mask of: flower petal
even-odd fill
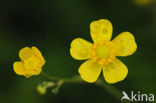
[[[75,59],[80,60],[88,59],[90,56],[89,50],[90,50],[91,45],[92,44],[87,41],[81,38],[77,38],[73,40],[71,44],[70,52],[71,56]]]
[[[97,21],[93,21],[90,25],[90,30],[91,36],[94,42],[101,40],[110,40],[112,35],[113,27],[110,21],[106,19],[101,19]]]
[[[24,60],[23,61],[28,59],[29,58],[33,55],[33,53],[32,49],[28,47],[26,47],[22,48],[19,52],[19,57],[22,59],[20,60]]]
[[[36,70],[33,70],[33,69],[30,71],[26,71],[24,75],[27,79],[28,78],[34,75],[38,75],[42,72],[42,68],[36,68]]]
[[[83,63],[80,67],[78,71],[80,74],[81,78],[87,82],[91,83],[96,81],[98,78],[100,74],[102,67],[98,65],[91,60],[87,60],[87,61]]]
[[[116,55],[119,56],[127,56],[132,54],[136,51],[137,47],[137,44],[136,44],[134,36],[130,33],[128,32],[124,32],[120,34],[112,41],[114,44],[114,46],[116,51]]]
[[[23,63],[24,62],[14,62],[13,67],[16,74],[20,75],[24,75],[25,73],[25,69]]]
[[[114,83],[124,80],[128,73],[128,69],[127,68],[120,60],[116,59],[113,61],[113,62],[103,67],[103,74],[106,81],[111,84]]]
[[[32,50],[37,57],[41,60],[41,65],[42,67],[45,63],[45,60],[38,48],[33,46],[32,49]]]
[[[32,74],[24,74],[25,77],[28,78],[32,76]]]
[[[38,75],[42,72],[42,68],[38,68],[38,70],[36,71],[34,71],[33,75]]]

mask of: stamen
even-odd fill
[[[32,67],[36,64],[35,63],[33,60],[30,60],[28,63],[29,66]]]
[[[91,57],[91,58],[93,61],[94,62],[101,66],[106,65],[113,61],[116,56],[114,51],[113,48],[113,43],[110,41],[101,41],[97,42],[92,45],[90,53]]]
[[[26,69],[27,67],[27,70],[33,70],[39,66],[40,60],[35,56],[33,56],[28,59],[24,61],[24,65]]]

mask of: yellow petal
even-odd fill
[[[71,56],[75,59],[80,60],[88,59],[90,57],[90,53],[89,53],[91,45],[92,44],[87,41],[81,38],[77,38],[73,40],[71,44],[70,52]]]
[[[115,45],[114,46],[116,51],[116,55],[119,56],[127,56],[132,54],[136,51],[137,47],[137,44],[136,44],[134,36],[130,33],[128,32],[124,32],[120,34],[112,41]]]
[[[13,65],[14,70],[16,74],[20,75],[24,75],[25,74],[25,70],[24,66],[22,62],[15,62]]]
[[[25,77],[28,78],[32,76],[32,74],[24,74]]]
[[[91,60],[87,60],[87,61],[83,63],[80,67],[78,71],[80,74],[81,78],[87,82],[91,83],[96,81],[98,78],[100,74],[102,67],[98,65]]]
[[[101,40],[110,40],[112,35],[113,27],[110,21],[106,19],[101,19],[97,21],[93,21],[90,25],[90,30],[91,36],[94,42]]]
[[[23,48],[22,48],[19,53],[19,57],[20,57],[22,61],[23,59],[23,61],[28,59],[29,58],[33,55],[33,52],[31,48],[27,47]]]
[[[114,83],[124,80],[128,73],[128,69],[127,68],[120,60],[116,59],[113,61],[113,62],[103,67],[103,74],[106,81],[111,84]]]
[[[45,64],[45,60],[38,48],[34,47],[32,47],[32,50],[36,56],[40,58],[41,62],[41,65],[44,65]]]
[[[30,71],[26,71],[24,75],[27,79],[28,78],[34,75],[39,75],[41,73],[42,69],[40,68],[36,68],[34,71],[33,69]]]
[[[33,75],[38,75],[42,72],[42,68],[38,68],[37,72],[36,70]]]

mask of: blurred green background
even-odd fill
[[[156,65],[155,61],[156,57],[156,3],[150,3],[152,4],[141,6],[143,5],[136,4],[130,0],[1,0],[0,3],[0,103],[84,103],[121,103],[117,100],[104,89],[93,84],[66,84],[62,86],[58,95],[52,94],[50,88],[47,93],[47,94],[43,96],[39,95],[35,87],[46,79],[40,76],[34,76],[28,79],[22,76],[19,76],[14,73],[12,65],[14,61],[19,61],[18,53],[20,49],[26,46],[34,46],[38,47],[41,51],[46,60],[46,63],[43,70],[44,71],[53,76],[66,78],[70,78],[73,76],[78,75],[77,71],[80,64],[84,61],[79,61],[72,59],[69,52],[70,46],[71,41],[75,38],[79,37],[83,38],[92,42],[90,35],[90,31],[89,26],[92,21],[100,19],[108,19],[112,22],[114,29],[113,34],[113,38],[123,31],[128,31],[132,33],[135,37],[138,45],[138,50],[134,55],[124,58],[120,58],[127,66],[129,70],[129,73],[126,79],[124,81],[111,85],[122,91],[126,91],[128,94],[131,91],[139,91],[142,93],[151,93],[156,94]]]

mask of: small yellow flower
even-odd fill
[[[95,82],[98,78],[101,72],[102,69],[103,71],[103,75],[105,79],[108,83],[114,83],[118,82],[122,80],[127,76],[128,70],[126,66],[118,59],[117,60],[116,56],[127,56],[132,54],[136,51],[137,47],[134,36],[130,33],[128,32],[124,32],[118,35],[114,40],[110,41],[112,34],[113,29],[112,25],[110,21],[106,19],[100,19],[102,20],[94,21],[90,24],[90,30],[91,36],[94,42],[93,44],[81,38],[77,38],[73,40],[71,44],[70,53],[73,58],[77,60],[82,60],[89,59],[80,66],[78,71],[82,79],[90,83]]]
[[[19,56],[21,60],[22,61],[16,62],[14,62],[13,66],[15,73],[19,75],[23,75],[28,78],[32,76],[33,75],[39,75],[41,73],[42,69],[42,67],[45,63],[45,62],[44,58],[39,50],[35,47],[29,48],[30,47],[26,47],[22,49],[19,52]]]

